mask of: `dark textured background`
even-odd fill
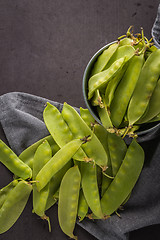
[[[64,101],[77,107],[85,107],[82,92],[82,81],[83,73],[88,62],[94,53],[100,48],[125,33],[130,25],[134,25],[135,32],[140,31],[140,27],[144,28],[145,34],[149,39],[151,36],[151,29],[156,17],[159,0],[152,1],[148,0],[137,1],[115,0],[29,0],[0,0],[0,95],[10,92],[15,91],[25,92],[43,97],[63,103]],[[47,225],[41,221],[38,217],[31,213],[32,209],[31,198],[26,208],[14,226],[6,233],[0,236],[0,240],[18,240],[22,239],[27,240],[31,239],[38,240],[62,240],[68,239],[59,228],[57,217],[57,210],[56,206],[49,210],[52,224],[52,233],[48,233]],[[157,234],[160,226],[157,225],[138,230],[130,234],[130,239],[143,240],[158,240]],[[76,225],[75,233],[79,236],[79,240],[94,240],[95,238]],[[9,180],[11,176],[5,167],[1,166],[1,172],[0,187],[4,186]],[[0,137],[6,141],[2,128],[0,131]]]

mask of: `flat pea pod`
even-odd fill
[[[126,45],[119,47],[116,52],[115,52],[106,66],[105,69],[107,69],[116,61],[120,59],[125,57],[125,60],[126,62],[130,60],[128,59],[130,59],[135,55],[135,51],[134,47],[133,47],[129,45]]]
[[[104,218],[102,211],[100,202],[100,198],[98,186],[97,179],[97,174],[96,165],[90,162],[81,162],[81,166],[82,186],[83,192],[88,205],[93,213],[99,218],[102,219]]]
[[[67,171],[67,170],[73,166],[73,162],[71,159],[70,161],[66,163],[62,169],[61,169],[53,176],[49,182],[49,192],[46,205],[46,209],[44,210],[48,210],[55,202],[55,199],[53,197],[58,190],[62,179],[64,175]]]
[[[149,119],[148,123],[153,122],[160,121],[160,112],[159,114],[150,120]]]
[[[144,54],[139,55],[141,56],[136,56],[136,55],[130,60],[129,65],[117,88],[115,92],[114,97],[113,99],[110,107],[111,117],[112,122],[115,127],[119,127],[126,112],[128,105],[129,102],[134,90],[138,80],[142,67],[144,63]]]
[[[36,177],[39,172],[47,162],[51,159],[52,155],[52,151],[47,139],[40,144],[35,153],[33,161],[33,181],[36,180]],[[48,220],[49,226],[49,232],[50,230],[51,232],[49,219],[45,214],[46,205],[49,193],[49,184],[48,184],[40,191],[38,191],[36,186],[34,183],[33,188],[33,212],[35,213],[43,219],[44,219]]]
[[[134,138],[129,146],[126,154],[122,164],[114,179],[107,190],[104,194],[101,200],[101,204],[103,213],[107,215],[110,215],[116,211],[119,207],[125,200],[132,190],[136,183],[142,170],[144,162],[144,152],[141,146],[137,143],[135,139]]]
[[[79,220],[80,223],[87,215],[88,211],[88,205],[86,200],[84,196],[83,190],[81,188],[79,196],[78,209],[78,215],[77,213]]]
[[[57,144],[61,148],[67,143],[71,141],[74,137],[67,124],[64,120],[61,113],[59,111],[56,107],[51,104],[47,102],[47,105],[43,112],[43,115],[44,121],[48,130]],[[79,160],[83,160],[84,156],[85,158],[86,156],[83,150],[80,148],[77,152],[74,157],[74,159]]]
[[[115,133],[108,133],[108,146],[111,160],[112,170],[113,176],[115,177],[122,163],[127,151],[127,146],[123,139]]]
[[[94,133],[93,132],[87,125],[83,120],[75,109],[66,103],[64,103],[62,111],[62,115],[64,119],[68,125],[71,131],[75,138],[82,138],[85,136],[89,136],[90,134],[91,138],[89,142],[88,140],[84,145],[83,143],[82,148],[88,157],[94,160],[96,164],[100,166],[101,167],[107,167],[108,157],[101,143]]]
[[[93,96],[96,89],[105,88],[108,83],[121,69],[124,64],[125,60],[125,58],[123,57],[114,62],[113,63],[109,68],[101,72],[94,75],[89,79],[88,84],[88,99],[90,100]]]
[[[112,122],[110,118],[110,114],[105,104],[104,103],[104,107],[97,107],[97,111],[100,119],[102,123],[102,124],[106,129],[113,128],[113,126]]]
[[[132,45],[133,44],[133,40],[131,38],[127,37],[124,38],[119,40],[119,47],[127,45]]]
[[[80,187],[81,177],[80,170],[79,172],[78,166],[74,166],[67,171],[62,180],[60,187],[59,193],[58,212],[58,216],[59,224],[63,232],[70,237],[74,239],[78,239],[77,238],[73,233],[76,221],[77,214],[78,208],[78,203]]]
[[[118,46],[118,42],[117,42],[113,44],[112,44],[106,49],[102,52],[100,56],[98,56],[97,61],[95,63],[91,72],[91,76],[92,76],[102,71],[103,71],[103,70],[110,59],[117,49],[119,45]]]
[[[157,83],[160,73],[160,48],[156,51],[152,52],[145,62],[142,69],[138,80],[132,96],[128,107],[128,111],[127,115],[128,117],[129,125],[133,125],[143,114],[145,111],[147,107],[154,89]],[[134,107],[137,106],[139,107]]]
[[[105,91],[105,94],[104,99],[106,100],[104,100],[108,108],[109,107],[110,107],[112,101],[114,97],[115,91],[117,87],[117,86],[121,80],[128,66],[128,62],[126,62],[122,69],[108,84]]]
[[[67,162],[71,160],[71,159],[81,146],[83,142],[79,139],[74,139],[68,143],[57,152],[44,166],[39,172],[36,177],[36,183],[38,191],[39,191],[45,187],[53,176],[61,169],[62,169]]]
[[[31,178],[32,176],[32,170],[29,166],[19,159],[19,158],[1,139],[0,142],[0,161],[13,173],[17,176],[22,178],[23,179]]]
[[[142,116],[136,123],[136,124],[140,124],[145,123],[149,121],[159,114],[160,112],[160,79],[159,79],[155,88],[152,95],[147,108],[145,113]]]
[[[34,143],[24,150],[19,156],[19,158],[31,168],[33,168],[33,161],[34,155],[38,147],[43,141],[47,140],[50,145],[52,150],[52,154],[53,154],[60,149],[59,148],[59,147],[53,139],[54,138],[50,135],[48,136],[47,136]]]
[[[23,211],[27,203],[29,197],[32,190],[32,185],[27,182],[23,180],[19,182],[18,183],[9,193],[5,201],[0,210],[0,234],[4,233],[5,232],[11,228],[15,223]]]
[[[0,208],[1,208],[7,197],[11,190],[18,184],[18,180],[14,180],[12,181],[7,185],[1,189],[0,190]]]
[[[80,115],[81,117],[88,126],[89,127],[92,129],[92,125],[94,125],[95,121],[94,117],[92,116],[88,109],[83,109],[85,108],[80,107]]]

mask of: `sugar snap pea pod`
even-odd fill
[[[87,125],[83,120],[75,109],[66,103],[64,103],[62,111],[62,115],[64,119],[68,125],[71,131],[75,138],[82,138],[85,136],[89,136],[90,134],[91,138],[89,142],[88,140],[84,145],[83,143],[82,148],[85,152],[88,158],[90,158],[95,161],[95,163],[101,167],[106,167],[107,165],[108,157],[102,145],[99,140],[93,132]]]
[[[0,190],[0,208],[1,208],[8,195],[13,188],[18,184],[18,180],[14,180],[7,185],[1,189]]]
[[[95,120],[93,116],[91,114],[88,109],[83,109],[85,108],[80,107],[80,115],[81,117],[90,128],[92,128],[92,126],[95,122]]]
[[[72,133],[67,125],[58,109],[56,107],[49,103],[47,103],[47,105],[43,113],[44,123],[45,121],[46,126],[53,138],[60,148],[62,148],[64,145],[74,139]],[[83,160],[83,158],[87,157],[82,149],[80,148],[77,152],[74,157],[74,159],[79,160]]]
[[[126,144],[122,138],[114,133],[108,133],[108,146],[110,154],[112,169],[113,176],[117,176],[116,175],[121,165],[127,151],[127,147]]]
[[[113,44],[112,44],[106,49],[102,52],[102,53],[97,59],[97,60],[94,65],[92,70],[91,75],[92,76],[102,71],[103,71],[103,70],[110,59],[117,49],[118,47],[118,42],[117,42]]]
[[[160,112],[159,114],[150,120],[149,119],[148,123],[153,122],[160,121]]]
[[[23,180],[19,182],[18,183],[12,190],[11,190],[7,196],[7,197],[0,210],[0,234],[4,233],[5,232],[11,228],[15,223],[23,211],[27,203],[29,197],[32,190],[32,185],[27,182]]]
[[[50,146],[47,140],[44,140],[39,146],[36,151],[34,156],[33,163],[33,181],[36,180],[36,177],[39,172],[47,162],[51,159],[52,155],[52,151]],[[49,193],[49,184],[48,184],[40,191],[38,191],[36,186],[34,183],[33,188],[33,212],[35,213],[43,219],[44,219],[48,220],[49,226],[49,230],[51,231],[50,227],[50,223],[49,219],[45,214],[46,205]]]
[[[101,207],[100,201],[99,188],[98,190],[97,176],[96,165],[90,162],[81,162],[81,166],[82,186],[83,192],[88,205],[93,213],[99,218],[104,218]]]
[[[160,73],[160,48],[156,51],[152,52],[145,62],[142,69],[138,80],[132,96],[128,107],[128,112],[127,114],[129,122],[129,125],[132,125],[142,116],[146,109],[154,89],[157,83]],[[134,106],[139,106],[137,107]]]
[[[101,142],[106,152],[108,157],[108,161],[107,168],[104,173],[107,175],[102,174],[102,177],[101,192],[102,197],[104,193],[110,184],[113,179],[112,176],[113,176],[111,162],[109,150],[108,141],[108,132],[102,125],[96,124],[94,126],[94,132],[95,134]]]
[[[68,143],[57,152],[44,166],[39,172],[36,177],[36,183],[38,191],[39,191],[45,187],[53,176],[61,169],[62,169],[67,162],[71,160],[71,159],[78,150],[82,145],[83,142],[79,139],[74,139]]]
[[[93,96],[96,89],[105,88],[107,84],[121,69],[124,64],[125,60],[125,58],[123,57],[114,62],[113,63],[109,68],[101,72],[94,75],[89,79],[88,84],[88,99],[90,100]]]
[[[63,165],[65,166],[57,172],[51,179],[49,183],[49,193],[46,205],[46,210],[50,208],[55,202],[55,198],[54,200],[53,196],[58,190],[62,179],[64,175],[67,171],[67,170],[73,166],[73,163],[71,159],[67,164]]]
[[[121,81],[124,74],[128,66],[128,61],[127,61],[120,72],[109,82],[106,88],[105,93],[104,100],[106,104],[107,107],[109,108],[114,97],[114,94],[117,87],[120,81]]]
[[[103,126],[107,129],[112,128],[113,128],[113,126],[112,121],[111,121],[109,112],[105,104],[104,107],[97,107],[97,111]]]
[[[135,139],[134,138],[129,146],[126,154],[122,164],[114,179],[107,190],[104,194],[101,200],[101,204],[103,213],[107,215],[110,215],[115,212],[124,201],[132,190],[136,183],[142,170],[144,162],[144,152],[141,146],[137,143]]]
[[[59,146],[56,144],[51,135],[47,136],[41,139],[30,146],[23,151],[19,156],[20,159],[30,167],[33,168],[33,161],[34,155],[38,147],[43,141],[47,140],[51,147],[53,155],[56,151],[60,150],[59,149]]]
[[[17,176],[22,178],[23,179],[31,178],[32,176],[32,171],[30,167],[22,161],[19,158],[1,139],[0,142],[0,161],[13,173]]]
[[[133,40],[131,38],[127,37],[124,38],[119,40],[119,47],[127,45],[132,45],[133,44]]]
[[[159,114],[160,112],[160,79],[159,79],[155,88],[151,97],[147,108],[146,111],[138,121],[136,122],[137,124],[141,124],[149,121]]]
[[[78,208],[78,203],[80,187],[81,175],[78,166],[74,166],[67,171],[62,180],[60,187],[59,193],[58,212],[58,216],[59,224],[63,232],[70,237],[74,239],[78,239],[77,238],[73,233],[76,221],[77,214]]]
[[[117,88],[115,92],[114,97],[111,104],[110,109],[111,115],[111,119],[115,127],[119,127],[126,112],[128,104],[132,95],[139,77],[142,67],[144,63],[144,54],[139,55],[141,56],[136,56],[136,55],[130,60],[129,65]]]
[[[83,191],[81,188],[79,196],[78,209],[78,215],[77,213],[79,220],[80,223],[86,216],[88,212],[88,205],[84,196]]]
[[[126,62],[130,59],[135,55],[136,51],[134,48],[134,47],[128,45],[124,45],[124,46],[119,47],[116,52],[115,52],[106,66],[105,69],[109,68],[114,62],[120,59],[125,57],[125,60]]]

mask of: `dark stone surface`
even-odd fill
[[[130,25],[134,25],[135,32],[140,31],[140,27],[144,28],[145,35],[149,38],[151,37],[151,29],[156,17],[159,0],[152,1],[148,0],[137,1],[115,0],[110,1],[104,0],[83,0],[79,1],[67,0],[20,0],[0,0],[0,80],[1,84],[0,91],[0,95],[8,92],[17,91],[24,92],[40,96],[63,103],[65,101],[77,107],[85,107],[82,92],[82,81],[83,73],[88,62],[95,52],[107,43],[116,40],[117,37],[124,34]],[[49,215],[51,215],[52,229],[52,233],[48,233],[47,224],[32,213],[32,202],[31,198],[23,213],[14,226],[6,233],[0,236],[0,240],[18,240],[22,239],[26,240],[30,239],[39,240],[39,239],[48,240],[52,239],[57,240],[68,239],[59,228],[57,217],[57,208],[56,206],[49,210]],[[130,234],[130,240],[151,239],[158,240],[157,234],[160,226],[156,225],[136,231]],[[82,240],[94,240],[95,238],[78,226],[76,226],[75,232]],[[11,178],[11,176],[5,168],[1,167],[2,171],[0,183],[1,187],[8,183]],[[6,141],[5,137],[1,128],[0,133],[1,138]]]

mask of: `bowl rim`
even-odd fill
[[[117,40],[115,41],[113,41],[107,44],[102,47],[96,52],[95,53],[90,59],[84,71],[82,83],[82,87],[83,97],[86,105],[91,114],[98,123],[102,125],[102,124],[99,117],[95,114],[93,108],[94,108],[89,102],[87,96],[87,88],[89,78],[88,77],[91,70],[93,66],[93,65],[100,54],[111,45],[117,42]],[[136,134],[140,136],[141,135],[147,134],[155,129],[160,126],[160,122],[156,122],[158,123],[154,125],[154,126],[144,130],[140,131],[136,131]]]

